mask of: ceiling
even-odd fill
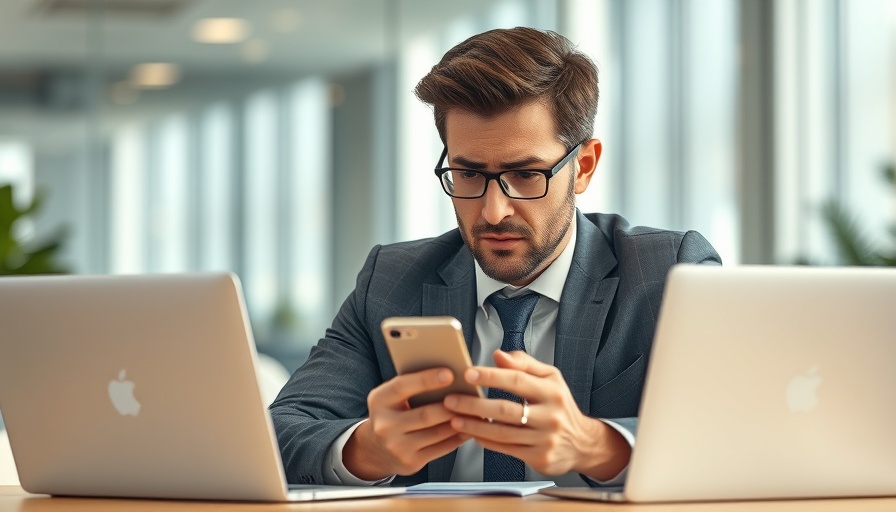
[[[114,73],[141,62],[173,62],[196,74],[228,74],[235,71],[309,73],[333,73],[368,65],[384,57],[390,47],[398,44],[398,33],[406,37],[438,27],[464,14],[481,12],[497,2],[492,0],[87,0],[3,0],[0,4],[0,72],[74,68],[97,64]],[[191,40],[191,29],[197,20],[213,17],[237,17],[247,20],[249,27],[249,41],[237,44],[202,44]]]
[[[86,131],[96,118],[108,125],[190,101],[221,92],[310,75],[334,77],[374,66],[388,57],[410,37],[442,27],[465,15],[480,14],[497,4],[516,0],[0,0],[0,138],[23,139],[36,146],[64,146],[83,140],[74,134]],[[126,103],[116,102],[111,92],[126,80],[135,64],[166,61],[180,67],[180,82],[166,90],[136,92],[140,101]],[[209,44],[194,42],[191,31],[199,19],[222,17],[242,18],[248,23],[248,39],[236,44]],[[100,116],[95,108],[99,100],[104,108]]]

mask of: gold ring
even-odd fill
[[[528,422],[529,408],[527,400],[523,399],[522,406],[523,404],[523,410],[522,415],[520,420],[522,425],[526,425]]]

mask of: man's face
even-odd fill
[[[495,180],[490,180],[484,197],[475,199],[452,199],[461,234],[483,271],[494,279],[519,286],[530,283],[563,251],[571,235],[570,228],[575,209],[575,193],[581,193],[587,186],[600,152],[599,142],[593,140],[583,146],[584,154],[596,149],[596,153],[581,160],[585,167],[578,175],[572,160],[550,180],[547,195],[541,199],[527,200],[511,199],[504,194]],[[554,119],[549,109],[540,102],[533,102],[494,117],[482,117],[465,111],[451,110],[446,114],[446,134],[450,167],[496,172],[512,169],[550,169],[566,155],[567,150],[557,137]]]

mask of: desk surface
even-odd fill
[[[608,510],[615,512],[644,511],[668,512],[703,511],[736,512],[757,510],[779,512],[800,511],[817,512],[830,512],[848,510],[854,512],[896,512],[896,497],[888,498],[813,500],[656,504],[639,505],[625,504],[607,504],[583,501],[563,500],[537,495],[524,498],[512,497],[452,497],[440,498],[418,497],[401,497],[297,503],[271,504],[110,499],[70,498],[53,498],[41,495],[30,495],[17,486],[0,486],[0,512],[34,512],[67,510],[102,511],[212,511],[239,512],[260,510],[274,512],[282,510],[395,512],[457,512],[510,510],[527,512],[560,511],[566,512]]]

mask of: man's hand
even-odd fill
[[[366,480],[377,480],[394,475],[409,475],[417,472],[429,462],[452,451],[469,438],[459,433],[451,427],[450,420],[457,415],[447,410],[442,403],[429,404],[411,409],[408,403],[409,398],[422,392],[438,389],[448,386],[453,380],[453,373],[445,368],[422,371],[398,376],[373,389],[367,397],[369,418],[354,431],[343,449],[343,462],[348,470],[358,478]]]
[[[516,402],[500,399],[485,399],[455,394],[449,395],[444,402],[446,408],[456,414],[450,424],[460,433],[473,437],[485,448],[517,457],[539,472],[548,475],[559,475],[573,470],[598,480],[608,480],[616,476],[628,463],[631,449],[627,441],[616,430],[599,420],[585,416],[579,409],[565,381],[557,368],[540,362],[522,351],[506,353],[499,350],[493,355],[497,368],[477,367],[465,371],[465,379],[472,384],[499,389],[512,393],[528,401],[528,421],[522,425],[523,406]],[[491,422],[478,418],[492,418]]]

